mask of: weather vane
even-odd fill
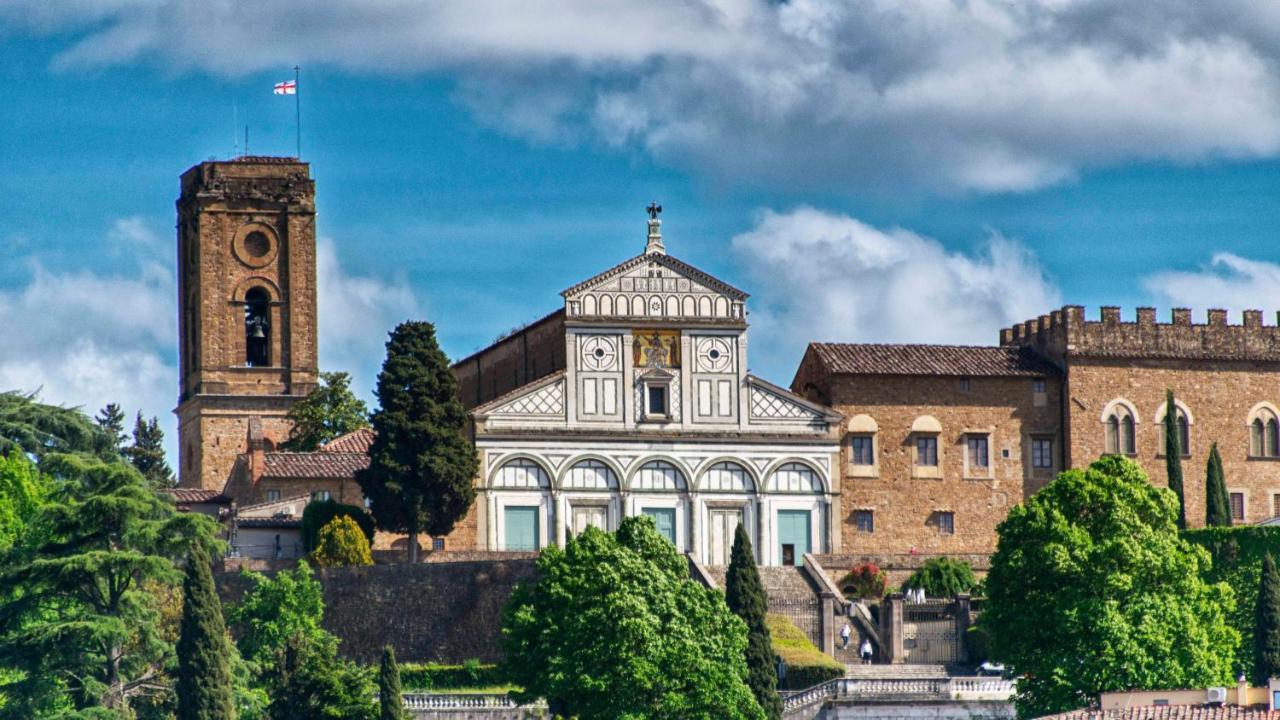
[[[662,206],[656,203],[656,201],[650,203],[646,209],[650,219],[656,220],[658,216],[662,211]]]

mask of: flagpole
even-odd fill
[[[295,75],[295,109],[296,113],[295,118],[296,140],[297,159],[301,161],[300,106],[300,87],[298,82],[299,78],[299,68],[296,64],[294,67]]]

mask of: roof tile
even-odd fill
[[[1280,711],[1270,711],[1265,705],[1242,707],[1235,705],[1166,705],[1164,706],[1137,706],[1121,709],[1099,710],[1101,709],[1079,710],[1043,717],[1037,720],[1280,720]]]
[[[361,452],[308,452],[302,453],[280,452],[265,453],[265,464],[263,477],[278,478],[324,478],[329,479],[352,478],[357,471],[368,466],[369,462],[368,454]]]
[[[370,428],[366,427],[345,434],[331,440],[319,448],[319,452],[335,453],[368,453],[375,436],[374,431]]]
[[[838,374],[1026,377],[1040,377],[1057,375],[1059,371],[1054,365],[1029,348],[1013,346],[975,346],[896,344],[813,343],[809,345],[830,372]]]

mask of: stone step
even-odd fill
[[[847,672],[845,676],[868,679],[947,679],[950,675],[945,666],[938,664],[883,664],[863,665],[856,663],[846,663]]]

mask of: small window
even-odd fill
[[[1273,517],[1280,517],[1280,494],[1273,494]]]
[[[1053,465],[1053,440],[1046,438],[1034,438],[1032,441],[1032,467],[1035,469],[1052,469]]]
[[[954,535],[954,513],[949,511],[940,511],[935,513],[935,520],[939,533],[943,535]]]
[[[971,388],[971,379],[967,377],[962,377],[959,381],[959,387],[960,391],[966,393],[970,392]]]
[[[437,537],[432,539],[432,550],[437,552],[445,550],[445,538],[441,537]]]
[[[937,447],[937,437],[930,435],[928,436],[918,436],[916,439],[916,464],[921,466],[934,467],[938,466]]]
[[[870,534],[874,532],[874,512],[870,510],[856,510],[854,513],[854,521],[857,532]]]
[[[985,435],[968,435],[967,439],[968,459],[969,467],[975,470],[986,471],[989,467],[989,436]]]
[[[269,297],[265,290],[260,287],[256,287],[246,292],[244,305],[246,346],[245,365],[252,367],[264,367],[270,365],[270,344]]]
[[[873,445],[873,437],[870,435],[856,435],[851,437],[850,454],[850,463],[853,465],[859,465],[866,466],[874,464]]]
[[[1233,520],[1244,520],[1245,514],[1245,500],[1243,492],[1230,492],[1229,497],[1231,515]]]
[[[1280,426],[1274,416],[1268,411],[1263,411],[1251,424],[1250,457],[1280,457]]]
[[[278,501],[281,496],[280,490],[276,489],[268,489],[265,493],[265,501],[270,502]]]
[[[1046,391],[1046,383],[1044,379],[1036,379],[1032,381],[1033,389],[1033,393],[1040,394],[1044,394]]]
[[[331,499],[331,492],[327,490],[317,490],[312,495],[312,499],[319,501],[327,501]]]
[[[1135,419],[1127,407],[1118,403],[1114,410],[1105,420],[1105,453],[1110,454],[1136,455],[1136,445]]]
[[[667,389],[665,385],[651,385],[647,387],[647,415],[656,416],[664,416],[668,414]]]

